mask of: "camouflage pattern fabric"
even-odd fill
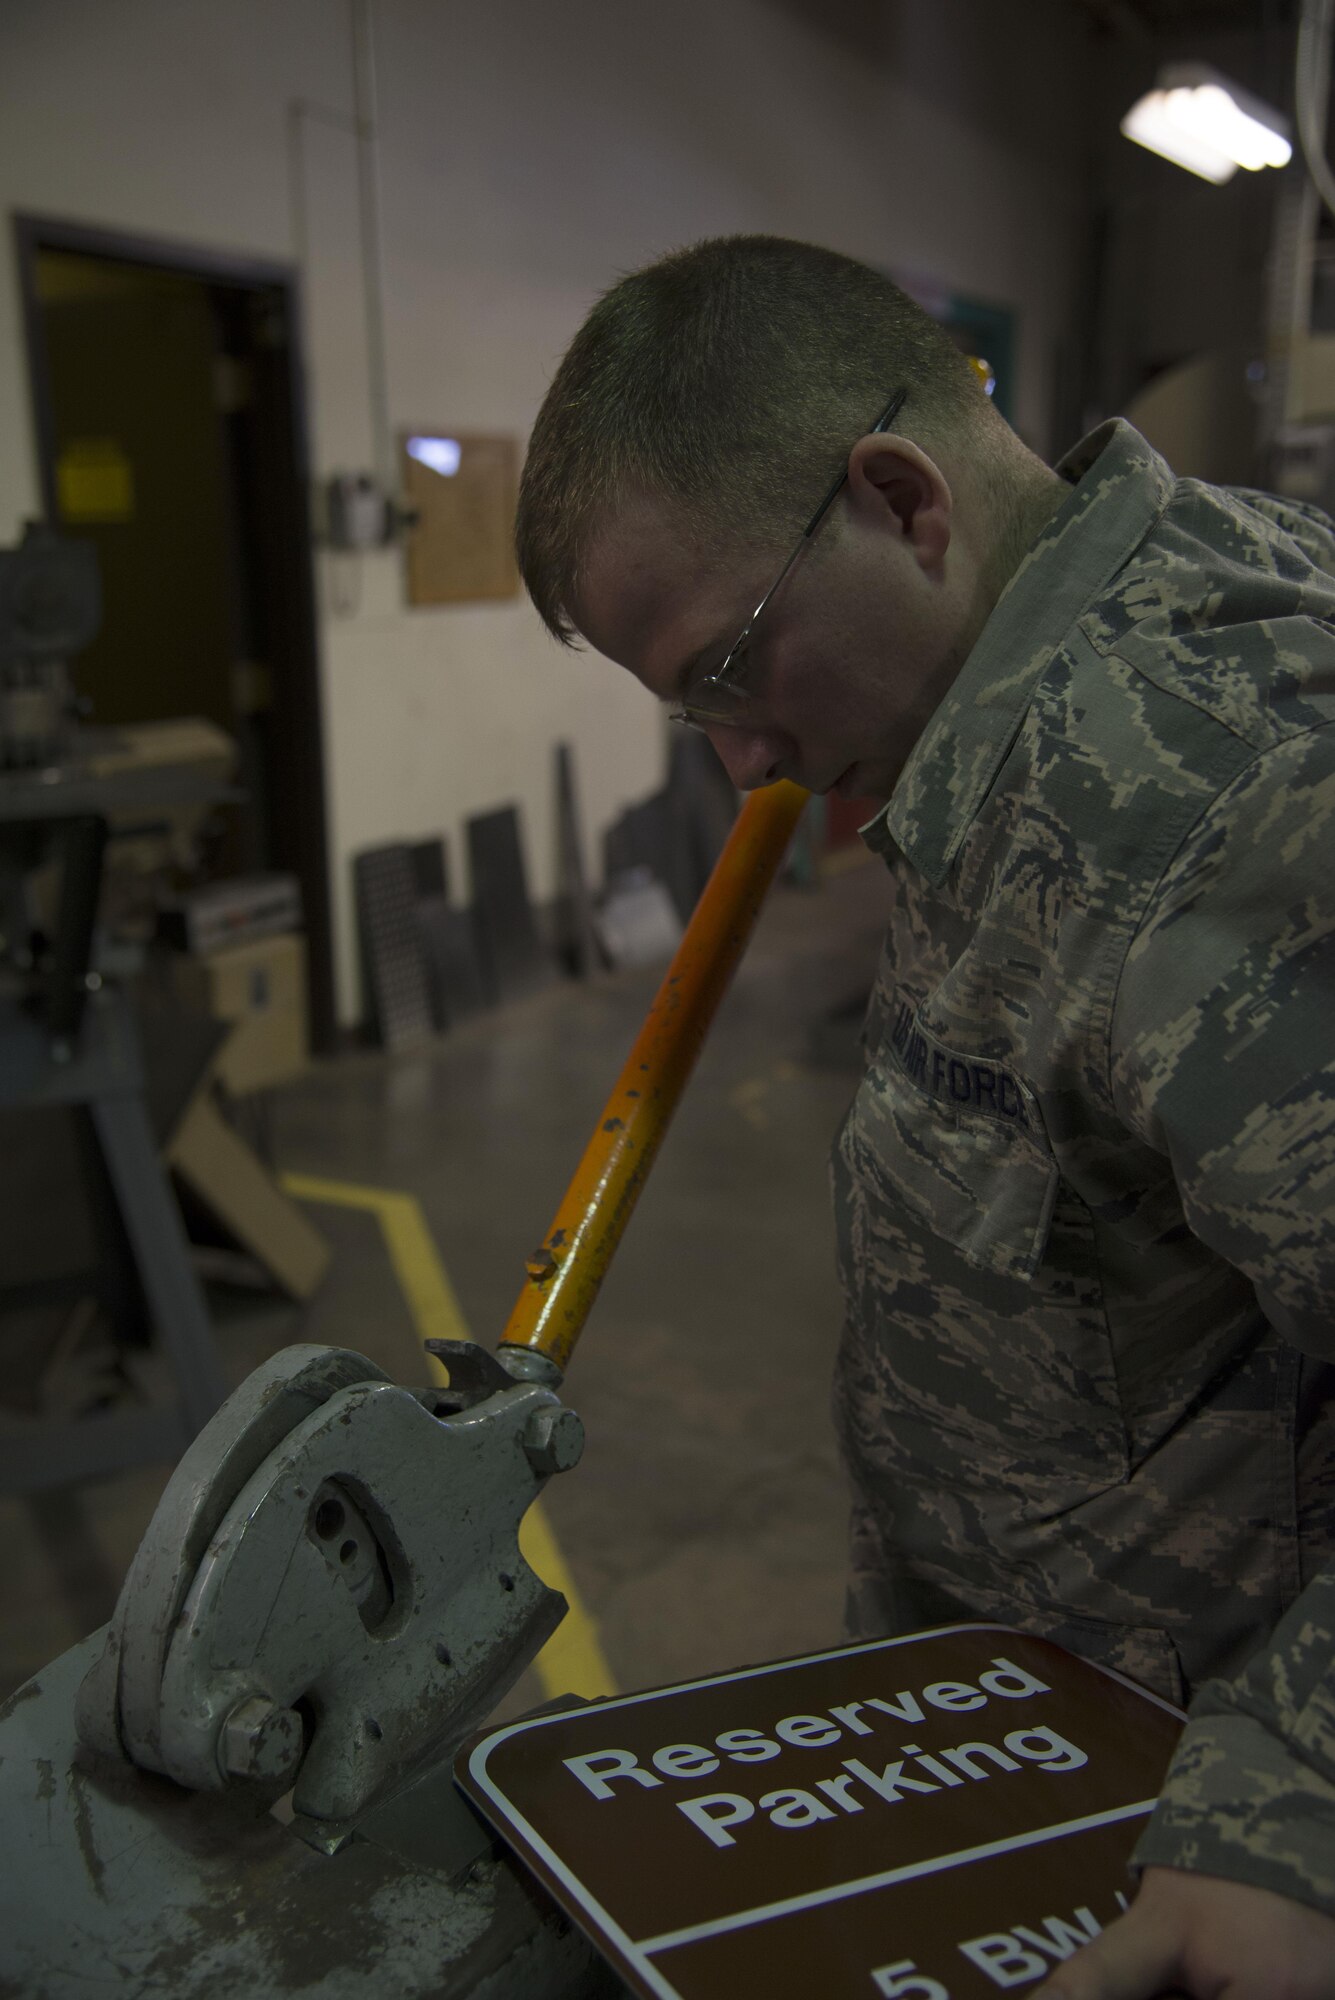
[[[983,1616],[1048,1636],[1192,1708],[1180,1752],[1136,1858],[1263,1884],[1335,1914],[1335,1571],[1335,1366],[1335,527],[1301,505],[1182,480],[1122,421],[1095,431],[1059,468],[1074,487],[1017,571],[866,839],[890,864],[894,907],[866,1029],[867,1070],[835,1149],[834,1178],[846,1325],[835,1386],[836,1419],[854,1487],[852,1630],[872,1634]]]

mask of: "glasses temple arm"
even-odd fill
[[[805,543],[811,538],[842,489],[849,476],[847,462],[822,499],[803,532],[799,548],[784,570],[785,575]],[[889,429],[905,400],[908,391],[901,389],[890,401],[872,426],[869,435],[881,434]]]
[[[846,463],[820,502],[803,531],[798,543],[781,571],[756,607],[730,653],[714,675],[708,677],[715,681],[725,679],[734,659],[741,652],[762,612],[799,559],[849,477]],[[902,388],[892,398],[871,428],[870,435],[883,434],[894,421],[906,398],[907,390]]]

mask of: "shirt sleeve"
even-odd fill
[[[1112,1090],[1125,1124],[1170,1161],[1188,1225],[1196,1236],[1250,1279],[1264,1314],[1281,1335],[1314,1359],[1335,1363],[1335,729],[1334,722],[1289,739],[1258,755],[1202,814],[1167,870],[1126,956],[1112,1027]]]
[[[1154,1814],[1133,1856],[1134,1867],[1161,1865],[1211,1874],[1265,1888],[1335,1916],[1335,1571],[1327,1571],[1311,1583],[1237,1680],[1208,1683],[1196,1699]]]
[[[1203,814],[1167,870],[1127,956],[1113,1022],[1112,1088],[1122,1118],[1149,1144],[1169,1158],[1191,1231],[1249,1278],[1269,1324],[1319,1366],[1335,1362],[1335,727],[1324,724],[1260,753]],[[1264,1886],[1335,1916],[1335,1572],[1334,1567],[1314,1577],[1238,1678],[1207,1683],[1195,1700],[1159,1804],[1133,1858],[1136,1866],[1167,1865]]]

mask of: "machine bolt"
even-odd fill
[[[280,1708],[264,1696],[253,1696],[232,1709],[223,1726],[220,1741],[220,1759],[224,1772],[232,1778],[271,1781],[287,1775],[299,1762],[303,1746],[302,1718],[291,1708]]]
[[[524,1451],[535,1474],[544,1478],[569,1469],[577,1464],[582,1454],[584,1443],[583,1425],[576,1412],[567,1408],[557,1407],[540,1409],[530,1418],[523,1434]]]

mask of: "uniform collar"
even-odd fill
[[[1167,464],[1125,419],[1111,419],[1087,435],[1055,468],[1074,487],[1027,552],[1002,593],[974,647],[906,762],[888,805],[860,830],[867,845],[884,856],[895,845],[930,882],[940,886],[982,801],[1017,734],[1039,678],[1081,614],[1131,556],[1164,512],[1173,493],[1174,477]]]

